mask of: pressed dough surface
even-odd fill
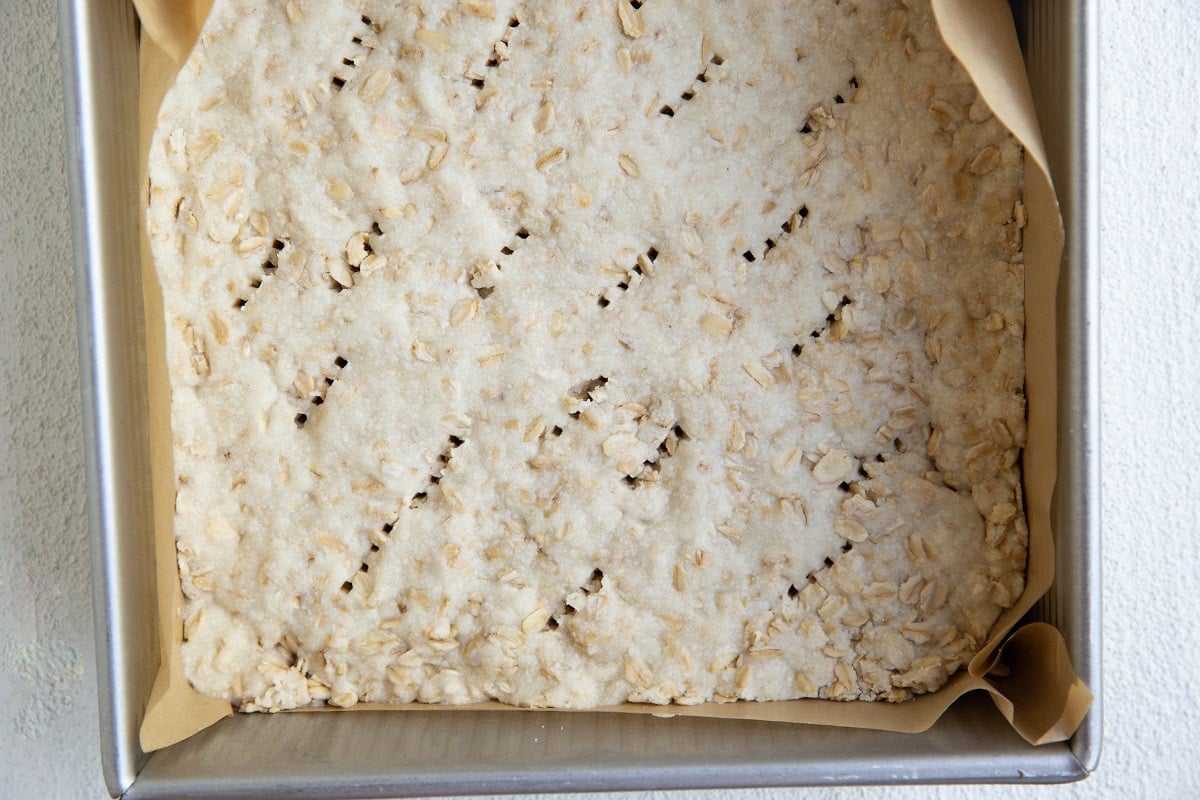
[[[412,700],[566,706],[802,697],[901,699],[936,687],[976,649],[998,612],[1021,593],[1026,541],[1015,462],[1023,438],[1020,153],[943,47],[924,4],[698,3],[684,11],[654,0],[620,13],[615,3],[272,4],[264,10],[218,0],[201,42],[164,104],[151,156],[150,232],[167,311],[186,669],[195,687],[249,709]]]

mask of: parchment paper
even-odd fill
[[[948,46],[970,74],[989,106],[1025,148],[1025,202],[1029,218],[1024,234],[1028,436],[1022,462],[1025,499],[1030,532],[1026,588],[1018,602],[999,617],[984,647],[940,690],[901,704],[815,700],[667,706],[624,704],[595,711],[745,719],[917,732],[927,730],[955,700],[971,690],[986,690],[1014,729],[1032,745],[1065,740],[1079,727],[1093,695],[1075,674],[1061,634],[1048,624],[1033,623],[1011,632],[1016,623],[1048,590],[1055,574],[1050,504],[1056,478],[1056,285],[1063,244],[1063,228],[1012,18],[1005,0],[933,0],[935,15]],[[185,679],[181,658],[181,596],[173,531],[174,496],[168,374],[166,365],[161,292],[144,234],[142,260],[150,386],[151,438],[161,665],[140,732],[142,750],[150,751],[178,742],[234,712],[228,703],[198,694]],[[198,37],[213,0],[134,0],[142,22],[140,105],[141,185],[146,186],[146,157],[160,102]],[[515,709],[495,702],[466,706],[359,704],[352,709],[424,710]]]

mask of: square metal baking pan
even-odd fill
[[[1067,228],[1067,247],[1059,292],[1060,367],[1059,470],[1055,507],[1059,572],[1051,593],[1030,615],[1061,628],[1079,674],[1098,696],[1088,716],[1071,741],[1035,748],[1023,743],[980,692],[961,700],[927,734],[911,735],[755,722],[587,713],[381,712],[234,716],[175,746],[146,755],[138,747],[138,731],[156,669],[143,305],[139,275],[140,192],[137,184],[138,26],[130,0],[60,0],[60,35],[66,96],[80,353],[86,442],[103,770],[111,794],[130,798],[293,797],[365,797],[518,792],[945,782],[1067,782],[1088,776],[1098,762],[1101,739],[1097,327],[1097,5],[1083,0],[1019,0],[1013,4]]]

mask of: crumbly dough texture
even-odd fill
[[[998,614],[1022,593],[1027,541],[1017,462],[1024,441],[1021,153],[942,43],[926,2],[743,2],[432,0],[390,2],[217,0],[200,42],[164,103],[150,154],[148,227],[165,300],[186,674],[197,689],[248,710],[409,701],[563,707],[803,698],[902,700],[937,688],[977,650]]]

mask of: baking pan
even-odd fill
[[[146,755],[138,747],[138,729],[158,664],[155,626],[143,306],[139,272],[140,191],[136,184],[138,28],[130,0],[60,0],[60,38],[65,88],[96,633],[101,755],[110,794],[130,798],[298,797],[307,798],[685,788],[965,782],[1066,782],[1083,778],[1096,768],[1101,741],[1097,326],[1097,8],[1084,0],[1025,0],[1012,3],[1066,225],[1067,243],[1059,290],[1059,471],[1054,507],[1058,561],[1055,586],[1030,615],[1062,630],[1077,672],[1097,696],[1084,723],[1070,741],[1033,748],[1012,731],[982,692],[957,702],[930,731],[916,735],[744,721],[557,712],[379,712],[233,716],[177,745]]]

